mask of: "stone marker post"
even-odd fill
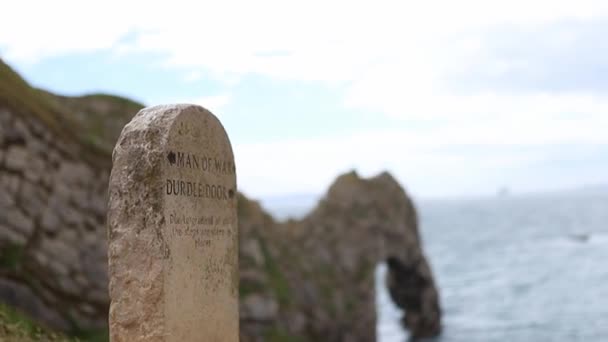
[[[238,256],[236,176],[232,149],[227,135],[218,119],[203,107],[192,105],[153,106],[142,110],[124,128],[113,153],[113,165],[109,186],[108,226],[109,230],[109,287],[111,300],[109,318],[111,341],[238,341],[239,332],[238,301]]]

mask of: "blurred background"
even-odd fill
[[[306,217],[338,175],[353,169],[366,178],[387,170],[407,191],[418,208],[420,238],[437,283],[443,310],[443,341],[602,341],[608,338],[608,232],[608,43],[608,3],[604,1],[426,1],[422,4],[399,1],[172,1],[159,5],[144,1],[106,1],[102,3],[57,0],[53,1],[15,1],[3,6],[0,24],[0,58],[33,87],[64,96],[111,94],[131,100],[122,108],[119,127],[142,106],[181,102],[203,105],[221,119],[234,146],[240,191],[260,202],[277,220]],[[382,283],[387,269],[383,265],[377,269],[378,340],[399,342],[408,336],[399,325],[400,311],[393,305]],[[7,85],[5,99],[14,98]],[[96,139],[105,140],[103,129]]]

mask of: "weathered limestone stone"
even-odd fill
[[[77,229],[65,229],[65,228],[59,230],[58,239],[59,240],[66,242],[68,244],[74,245],[78,243],[82,243],[82,237],[80,233],[79,233]],[[83,253],[87,251],[86,249],[81,251],[81,253]]]
[[[18,191],[21,183],[21,179],[16,175],[8,174],[0,174],[0,185],[2,189],[12,195],[15,195]]]
[[[10,114],[6,111],[0,110],[0,144],[3,144],[4,142],[5,130],[6,130],[5,126],[8,126],[7,120],[6,119],[10,118]]]
[[[13,129],[15,134],[20,137],[23,137],[24,141],[32,140],[31,139],[31,133],[26,123],[19,119],[16,119],[14,123],[14,127]]]
[[[84,219],[78,210],[74,208],[67,202],[68,198],[62,197],[63,193],[59,191],[55,191],[49,198],[47,203],[48,207],[56,213],[62,221],[69,225],[74,226],[79,226],[84,223]],[[62,186],[58,186],[54,189],[58,190],[63,188]]]
[[[8,207],[12,207],[15,205],[15,201],[14,197],[10,195],[10,194],[4,191],[0,191],[0,206],[4,208]],[[0,183],[1,185],[1,181]]]
[[[54,211],[47,207],[44,211],[41,218],[40,223],[41,227],[45,232],[52,233],[56,233],[62,223]]]
[[[19,195],[19,201],[20,205],[26,214],[30,217],[35,219],[39,216],[42,209],[46,201],[46,192],[41,189],[37,184],[33,184],[29,182],[25,181],[22,184],[21,191]]]
[[[82,312],[88,315],[92,315],[95,314],[95,308],[92,306],[88,304],[84,304],[79,307],[81,312]]]
[[[238,254],[236,178],[232,148],[223,127],[216,117],[201,107],[192,105],[171,105],[142,109],[124,129],[113,152],[113,166],[110,178],[108,215],[109,243],[108,251],[110,280],[109,287],[111,301],[109,317],[111,341],[123,341],[238,341],[239,328],[238,305]]]
[[[75,283],[80,287],[85,288],[89,286],[90,284],[90,283],[87,278],[80,274],[79,274],[74,277],[74,279]],[[85,305],[87,305],[86,303]]]
[[[7,243],[13,245],[21,245],[25,244],[27,240],[25,236],[22,234],[16,232],[10,228],[8,227],[3,226],[2,222],[0,222],[0,230],[4,233],[0,237],[0,247],[5,246]]]
[[[32,152],[34,154],[38,157],[42,158],[46,160],[49,148],[48,144],[38,139],[32,139],[28,141],[28,147]]]
[[[79,260],[79,267],[88,281],[96,287],[102,289],[102,290],[107,298],[107,292],[108,274],[107,263],[101,263],[98,261],[106,259],[106,254],[104,249],[98,244],[96,245],[91,245],[85,250],[81,252]]]
[[[24,170],[27,166],[28,162],[28,151],[25,147],[21,146],[14,146],[9,148],[6,155],[5,159],[5,164],[7,168],[11,170],[18,171]]]
[[[75,187],[71,187],[64,183],[60,180],[56,180],[54,184],[53,191],[53,195],[59,197],[63,201],[64,199],[66,203],[70,198],[71,196],[71,190]]]
[[[56,175],[57,179],[57,182],[62,182],[66,184],[86,184],[89,179],[93,176],[92,172],[85,164],[77,162],[67,161],[63,161],[60,166]]]
[[[45,172],[44,171],[46,164],[44,160],[32,153],[31,152],[31,157],[28,162],[27,168],[25,168],[24,173],[25,178],[30,181],[35,183],[39,181],[41,177]]]
[[[54,310],[54,308],[48,306],[45,302],[38,298],[28,286],[19,283],[12,280],[0,278],[0,298],[3,298],[4,304],[10,305],[26,312],[35,313],[35,317],[41,317],[46,322],[55,327],[63,328],[65,330],[69,329],[70,325],[68,321]]]
[[[59,285],[59,289],[64,293],[73,296],[77,296],[81,294],[81,288],[79,288],[75,282],[66,275],[67,276],[61,276],[57,278],[57,284]]]
[[[39,250],[36,250],[32,252],[32,256],[33,258],[39,266],[43,267],[47,267],[49,263],[50,259],[48,255],[44,252]]]
[[[90,208],[94,211],[100,213],[105,213],[106,211],[106,201],[105,203],[106,198],[101,196],[96,192],[90,194],[90,197],[88,201],[89,205]]]
[[[88,195],[86,191],[81,187],[74,187],[76,188],[72,189],[71,196],[71,202],[77,207],[81,209],[88,209]]]
[[[47,155],[47,160],[53,164],[53,165],[57,166],[61,165],[62,159],[62,157],[58,150],[54,149],[51,149],[47,152],[46,157]]]
[[[104,303],[108,301],[108,293],[106,288],[102,288],[104,289],[93,289],[89,291],[90,292],[86,294],[87,299],[88,297],[93,302],[100,303]]]
[[[39,121],[37,120],[31,119],[27,121],[27,124],[33,135],[41,139],[46,132],[47,131],[45,126]]]
[[[265,297],[261,295],[250,295],[244,299],[241,308],[243,314],[249,317],[253,317],[257,320],[264,321],[271,321],[275,320],[278,314],[279,308],[278,304],[275,298],[269,296]]]
[[[241,246],[241,253],[245,256],[251,258],[257,266],[262,266],[264,262],[264,258],[258,241],[254,239],[245,241]]]
[[[9,226],[11,226],[17,230],[23,235],[29,237],[33,233],[34,227],[34,223],[32,219],[27,216],[20,210],[15,208],[14,210],[11,210],[6,213],[6,220]]]
[[[41,241],[40,250],[44,252],[53,259],[53,261],[63,265],[71,265],[76,263],[75,261],[79,260],[78,250],[74,244],[64,240],[60,239],[45,239]]]

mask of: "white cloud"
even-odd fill
[[[480,169],[521,162],[539,156],[503,155],[478,161],[475,167],[462,157],[431,154],[431,150],[447,144],[492,145],[541,145],[571,142],[589,144],[608,143],[604,128],[608,126],[608,95],[601,93],[540,89],[522,92],[509,92],[489,86],[481,90],[466,89],[450,77],[476,72],[492,76],[509,74],[528,66],[526,57],[497,54],[488,44],[495,29],[528,33],[562,22],[586,22],[608,18],[608,2],[604,0],[420,1],[385,0],[373,1],[282,1],[276,0],[244,1],[180,1],[164,2],[108,0],[93,7],[87,2],[60,0],[45,2],[20,0],[5,6],[0,24],[0,50],[9,61],[35,62],[49,57],[103,50],[112,51],[118,57],[134,52],[157,53],[164,58],[164,66],[184,72],[186,82],[208,77],[219,79],[229,86],[241,81],[247,75],[256,74],[282,80],[315,81],[344,90],[344,105],[406,121],[425,121],[433,124],[430,129],[373,132],[349,137],[236,146],[240,167],[247,170],[239,179],[256,193],[280,192],[296,184],[304,190],[329,182],[336,173],[355,166],[367,173],[389,167],[406,179],[417,169],[416,177],[425,180],[424,170],[460,170],[464,175],[472,166]],[[217,114],[233,99],[227,93],[187,101],[200,104]],[[567,45],[578,39],[576,33],[559,31],[545,40],[552,44]]]
[[[352,135],[327,138],[292,140],[270,143],[246,144],[235,144],[234,148],[240,187],[247,193],[262,197],[269,197],[286,193],[323,193],[337,174],[355,169],[364,176],[371,176],[387,169],[410,188],[413,193],[428,196],[456,195],[466,193],[493,193],[499,186],[518,184],[522,190],[534,190],[561,186],[576,179],[580,182],[594,182],[605,177],[600,169],[596,171],[596,179],[578,179],[577,173],[570,173],[556,181],[536,182],[519,179],[511,172],[523,169],[539,173],[548,169],[539,165],[553,157],[543,148],[549,144],[561,143],[565,137],[578,146],[596,143],[608,143],[604,128],[608,120],[603,120],[604,127],[597,127],[595,122],[559,122],[546,127],[546,123],[532,118],[526,124],[503,122],[501,131],[487,131],[483,126],[453,125],[433,130],[431,134],[421,131],[385,130]],[[484,146],[484,151],[470,153],[469,146]],[[579,154],[578,150],[569,154],[556,150],[559,155],[566,158],[572,158],[572,153]],[[577,134],[578,129],[590,134],[584,138]],[[445,138],[453,142],[449,147],[444,144]],[[563,135],[564,130],[571,132],[569,138]]]
[[[602,119],[608,111],[608,96],[571,92],[558,94],[547,92],[537,92],[517,94],[489,91],[466,94],[462,94],[446,92],[439,89],[425,89],[423,85],[419,87],[404,90],[396,84],[387,91],[375,82],[368,82],[364,80],[354,85],[348,93],[344,103],[348,106],[357,108],[378,109],[394,117],[411,120],[453,120],[474,122],[485,119],[500,119],[505,117],[526,119],[530,117],[541,118],[547,120],[557,120],[566,115],[590,115],[598,119]]]
[[[403,57],[412,54],[426,56],[440,52],[442,43],[463,32],[471,32],[498,25],[513,25],[529,29],[560,20],[573,19],[584,20],[607,15],[608,5],[603,1],[513,1],[505,2],[474,0],[409,2],[397,1],[325,1],[315,0],[303,2],[269,0],[255,1],[174,1],[170,4],[145,1],[128,1],[109,0],[96,7],[79,1],[57,0],[52,2],[24,1],[12,3],[7,9],[0,25],[0,44],[10,58],[34,61],[49,56],[117,47],[128,33],[136,35],[134,48],[158,51],[167,54],[169,64],[202,67],[221,72],[231,71],[240,73],[255,72],[284,78],[332,80],[352,79],[363,68],[375,60],[396,55]]]
[[[230,94],[220,94],[218,95],[213,95],[201,97],[190,101],[185,101],[187,102],[200,105],[213,113],[219,117],[221,117],[223,108],[230,102]]]
[[[203,74],[198,70],[193,70],[188,72],[187,72],[185,76],[184,77],[184,81],[189,82],[195,82],[200,80],[203,78]]]

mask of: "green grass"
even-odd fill
[[[115,141],[123,125],[127,123],[133,115],[144,106],[140,103],[121,97],[104,94],[93,94],[77,97],[58,96],[49,92],[32,87],[16,72],[0,59],[0,106],[5,106],[19,115],[26,116],[32,115],[38,119],[48,128],[60,137],[77,140],[83,149],[83,159],[95,159],[99,157],[109,160]],[[108,126],[112,127],[117,125],[117,129],[109,129]]]
[[[263,256],[264,256],[266,271],[267,272],[270,284],[274,290],[274,291],[279,302],[282,307],[286,307],[289,305],[291,296],[290,291],[289,285],[285,277],[269,251],[263,238],[258,237]]]
[[[72,331],[70,335],[74,336],[73,341],[101,342],[109,342],[109,331],[106,329],[97,329],[93,330],[83,329],[77,329]]]
[[[113,102],[117,105],[124,107],[131,107],[137,110],[141,109],[144,106],[140,103],[127,98],[122,97],[113,95],[101,93],[94,93],[92,94],[84,95],[76,98],[78,99],[87,100],[92,99],[105,100],[103,101]]]
[[[76,131],[75,123],[72,117],[66,113],[62,113],[62,109],[54,104],[49,94],[33,88],[19,75],[6,64],[0,60],[0,104],[6,105],[10,108],[20,113],[28,113],[34,115],[53,131],[61,135],[73,135]]]
[[[17,271],[23,259],[23,254],[24,250],[23,246],[14,245],[10,245],[5,247],[0,250],[0,269],[4,269],[13,271]]]
[[[0,341],[7,342],[24,342],[43,341],[66,342],[73,342],[80,340],[76,338],[71,338],[55,332],[52,332],[38,325],[17,311],[3,304],[0,304]]]
[[[105,342],[109,341],[109,334],[107,329],[89,330],[74,328],[69,335],[52,331],[38,324],[20,312],[4,304],[0,303],[0,341],[5,342],[28,342],[41,341],[64,342],[78,342],[82,341],[91,342]]]
[[[273,328],[265,333],[265,341],[270,342],[305,342],[306,339],[296,336],[294,336],[287,332],[279,328]]]
[[[139,110],[143,108],[143,105],[132,100],[112,95],[97,93],[74,97],[69,97],[50,94],[55,102],[63,107],[73,115],[77,124],[87,132],[87,137],[90,143],[100,146],[106,149],[112,149],[123,127]]]

